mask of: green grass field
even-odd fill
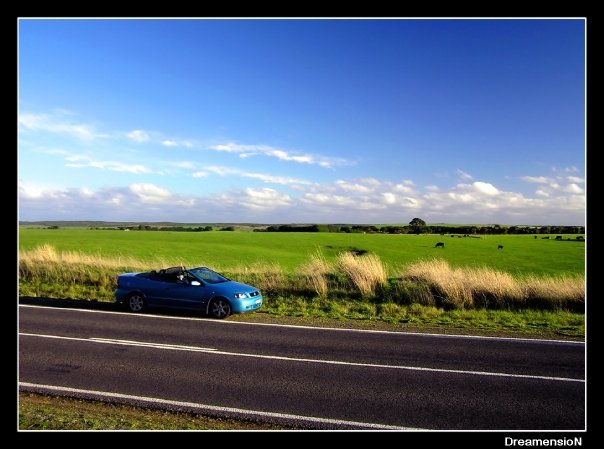
[[[439,235],[392,235],[370,234],[300,233],[206,232],[193,233],[189,232],[107,231],[82,229],[60,229],[56,230],[21,228],[19,234],[19,250],[29,250],[46,243],[52,245],[59,251],[78,251],[108,257],[130,257],[151,261],[161,259],[190,266],[197,265],[206,265],[218,270],[256,263],[277,263],[287,272],[292,272],[307,260],[319,248],[329,261],[333,261],[338,253],[355,249],[377,254],[393,270],[418,260],[430,259],[436,256],[446,260],[453,266],[485,266],[519,275],[533,274],[538,275],[583,274],[585,269],[585,242],[574,241],[576,236],[564,235],[562,241],[546,240],[529,235],[507,235],[483,236],[479,238],[462,238]],[[434,248],[435,242],[445,242],[445,248]],[[503,250],[498,250],[498,245],[503,245]]]

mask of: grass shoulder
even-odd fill
[[[585,314],[561,311],[549,312],[530,310],[515,311],[497,310],[456,310],[450,311],[438,310],[437,316],[429,317],[433,310],[423,310],[426,315],[422,316],[422,309],[434,309],[422,306],[415,306],[416,317],[399,321],[377,317],[364,317],[348,318],[344,316],[330,316],[326,314],[287,315],[270,311],[262,311],[250,314],[232,316],[228,320],[233,321],[301,326],[417,333],[432,333],[454,335],[472,335],[492,337],[550,339],[558,340],[581,341],[585,340]]]
[[[186,413],[144,408],[119,404],[113,404],[100,401],[87,400],[25,392],[19,392],[19,430],[276,430],[284,428],[265,423],[228,418],[217,418],[194,413]]]

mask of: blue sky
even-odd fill
[[[19,20],[19,219],[24,220],[103,220],[288,223],[293,222],[350,223],[406,223],[416,216],[432,223],[585,224],[584,20],[314,20]]]

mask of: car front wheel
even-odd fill
[[[231,313],[231,306],[227,300],[221,298],[217,298],[212,301],[210,305],[209,311],[211,316],[215,318],[222,319],[228,317]]]
[[[127,304],[128,309],[132,312],[137,313],[144,311],[146,307],[146,303],[145,299],[142,294],[137,293],[133,293],[128,297]]]

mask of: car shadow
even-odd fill
[[[110,311],[129,313],[133,315],[159,315],[166,316],[189,317],[205,318],[212,319],[201,312],[197,313],[193,311],[184,311],[169,309],[154,308],[145,312],[139,313],[128,312],[126,308],[116,303],[88,300],[81,300],[65,298],[55,298],[37,297],[21,296],[19,299],[19,305],[35,305],[47,307],[80,309]]]

